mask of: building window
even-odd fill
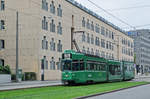
[[[50,12],[53,14],[55,14],[55,8],[54,1],[52,1],[52,3],[50,5]]]
[[[57,70],[61,70],[61,58],[59,58],[59,60],[56,64],[57,66]]]
[[[101,47],[105,48],[105,40],[103,39],[101,39]]]
[[[109,41],[107,41],[106,45],[106,49],[109,49]]]
[[[4,30],[5,28],[5,21],[4,20],[0,20],[0,30]]]
[[[132,49],[134,45],[132,44],[134,43],[131,43],[131,47]]]
[[[107,52],[106,55],[106,59],[109,59],[109,56]]]
[[[59,40],[59,43],[57,45],[57,50],[58,52],[62,52],[62,47],[61,40]]]
[[[114,59],[114,54],[112,54],[112,59]]]
[[[5,1],[3,0],[1,0],[0,6],[1,4],[0,9],[1,10],[5,10]]]
[[[114,49],[114,44],[112,42],[112,52]]]
[[[86,53],[85,47],[83,45],[82,53]]]
[[[85,42],[86,41],[86,37],[84,33],[82,35],[82,42]]]
[[[104,35],[105,35],[105,29],[102,25],[101,27],[101,34]]]
[[[95,32],[98,33],[100,33],[100,29],[98,24],[96,24],[95,28]]]
[[[46,36],[44,36],[42,42],[42,49],[46,49],[47,51],[48,47],[48,41],[46,40]]]
[[[45,55],[41,61],[41,69],[48,69],[48,62],[46,58],[46,57]]]
[[[113,43],[109,42],[109,47],[110,51],[112,48],[112,44]]]
[[[112,38],[114,41],[114,32],[112,32]]]
[[[92,20],[91,26],[91,30],[94,31],[94,25]]]
[[[90,54],[90,51],[88,47],[87,50],[87,54]]]
[[[0,66],[4,66],[4,59],[0,59]]]
[[[109,33],[109,38],[112,38],[112,35],[110,30]]]
[[[87,43],[90,43],[90,37],[88,32],[87,35]]]
[[[57,15],[61,17],[62,17],[62,9],[60,3],[59,6],[57,9]]]
[[[99,50],[96,50],[95,54],[96,56],[100,56]]]
[[[92,47],[91,52],[91,54],[94,55],[94,51]]]
[[[42,0],[42,9],[48,11],[48,2],[47,4],[46,0]]]
[[[61,35],[62,33],[62,29],[61,22],[59,22],[59,25],[57,27],[57,33]]]
[[[55,51],[55,42],[53,37],[50,43],[50,49],[51,51]]]
[[[5,48],[5,41],[4,40],[0,40],[0,50]]]
[[[131,44],[129,40],[128,41],[128,46],[129,48]]]
[[[94,38],[92,33],[91,38],[91,44],[94,44]]]
[[[52,57],[50,63],[50,70],[55,70],[55,62],[54,57]]]
[[[45,16],[44,15],[42,22],[42,29],[44,30],[48,30],[48,23]]]
[[[109,35],[108,30],[109,29],[106,29],[106,35],[104,36],[108,37],[108,33]]]
[[[55,32],[55,24],[53,18],[50,24],[50,32]]]
[[[96,37],[95,41],[95,45],[100,46],[100,44],[99,37]]]
[[[90,23],[88,18],[87,20],[87,24],[86,25],[87,29],[90,29]]]
[[[85,19],[83,16],[82,23],[82,27],[85,27],[86,24]]]
[[[105,58],[105,53],[106,52],[102,51],[101,56]]]

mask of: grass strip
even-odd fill
[[[84,96],[95,94],[107,92],[124,88],[126,88],[139,85],[148,84],[148,82],[117,82],[113,83],[107,83],[97,84],[89,85],[73,86],[53,86],[49,87],[35,88],[28,89],[16,90],[0,92],[0,99],[70,99],[79,97]]]

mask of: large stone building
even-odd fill
[[[139,72],[143,74],[147,72],[150,72],[150,30],[148,29],[140,29],[142,30],[131,31],[129,32],[129,36],[131,36],[134,40],[134,50],[136,58],[137,72]]]
[[[120,60],[133,61],[133,39],[126,35],[124,31],[119,28],[106,20],[95,13],[89,10],[83,6],[72,0],[0,0],[0,65],[10,65],[13,74],[15,73],[16,65],[16,16],[17,18],[16,12],[19,11],[19,16],[18,20],[19,24],[19,68],[23,70],[23,72],[35,72],[39,81],[44,73],[45,80],[53,80],[61,78],[60,63],[61,55],[63,51],[67,49],[71,49],[71,27],[75,27],[75,31],[85,31],[85,34],[75,34],[74,36],[81,51],[92,54],[94,54],[110,59]],[[43,73],[43,65],[45,66]]]

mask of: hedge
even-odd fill
[[[11,71],[9,66],[8,65],[6,66],[0,66],[0,74],[11,74]]]

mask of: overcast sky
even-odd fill
[[[108,11],[117,17],[129,24],[133,26],[139,26],[147,24],[150,24],[150,0],[90,0],[95,3],[104,9]],[[131,28],[127,25],[126,25],[115,19],[109,15],[107,14],[103,11],[92,4],[87,0],[75,0],[78,2],[82,4],[93,11],[98,13],[98,14],[114,24],[120,27],[125,30],[128,30],[133,29]],[[138,27],[138,29],[148,29],[146,28],[150,29],[150,25],[142,27]],[[124,8],[128,8],[130,7],[135,7],[135,8],[115,10],[112,9]],[[140,8],[137,8],[138,7]]]

